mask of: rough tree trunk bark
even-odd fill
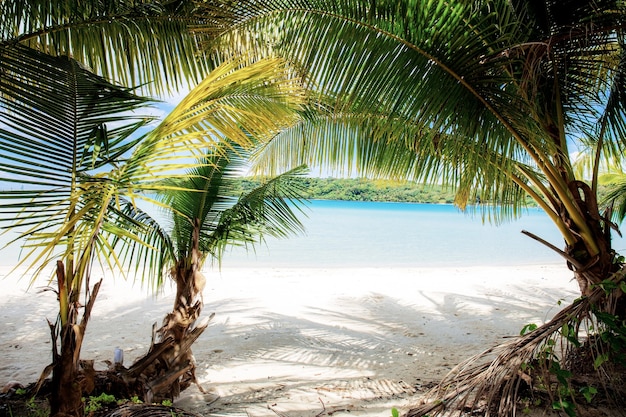
[[[79,312],[80,306],[78,301],[72,301],[67,305],[68,313],[68,319],[64,324],[58,320],[54,325],[49,323],[51,328],[53,357],[52,372],[52,383],[50,401],[51,417],[80,417],[84,414],[82,398],[84,392],[90,390],[94,387],[92,368],[88,367],[89,371],[84,373],[80,366],[80,352],[88,321],[102,281],[98,281],[94,286],[84,308],[82,319],[79,324]],[[57,275],[59,294],[69,294],[68,289],[63,262],[57,261]],[[60,338],[60,353],[57,344],[57,334]],[[69,301],[73,298],[70,293]],[[65,308],[60,304],[61,309]]]
[[[196,323],[200,316],[203,304],[202,295],[206,280],[200,271],[200,253],[198,249],[199,225],[196,225],[193,237],[191,256],[178,261],[171,271],[171,276],[175,280],[177,291],[172,312],[166,315],[161,327],[153,333],[153,342],[147,354],[138,360],[128,369],[121,372],[123,378],[130,386],[133,393],[141,397],[146,402],[157,402],[167,399],[173,399],[194,382],[202,392],[202,387],[198,384],[195,374],[195,360],[190,347],[205,329],[213,315],[198,325]]]
[[[579,181],[572,181],[569,188],[577,198],[576,202],[593,234],[594,241],[600,251],[597,255],[591,255],[585,243],[580,239],[573,245],[566,247],[565,251],[569,258],[568,267],[572,270],[580,288],[581,295],[586,296],[590,295],[592,289],[597,285],[608,279],[615,273],[621,270],[623,266],[619,261],[611,243],[611,228],[617,228],[611,221],[609,211],[601,215],[595,195],[586,183]],[[626,317],[626,305],[620,292],[612,292],[608,296],[604,304],[597,307],[604,312]],[[572,232],[576,235],[578,231],[572,227]]]

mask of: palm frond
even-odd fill
[[[605,174],[600,177],[600,183],[605,185],[608,187],[608,191],[602,201],[602,205],[611,209],[614,221],[621,223],[626,217],[626,174],[614,172],[609,174]]]
[[[303,193],[290,179],[305,172],[303,166],[267,180],[261,185],[247,194],[240,196],[235,195],[233,191],[234,180],[246,172],[249,153],[247,149],[227,141],[222,141],[218,146],[211,148],[203,158],[198,161],[198,166],[188,171],[184,177],[167,181],[166,187],[161,192],[163,204],[168,207],[173,219],[172,237],[176,250],[176,259],[180,260],[191,256],[193,242],[192,238],[197,224],[200,228],[199,233],[200,252],[220,260],[223,249],[228,245],[248,245],[262,240],[264,235],[283,237],[302,230],[302,226],[294,212],[299,206]]]
[[[494,220],[499,221],[519,214],[519,209],[526,204],[524,197],[526,191],[510,178],[517,175],[518,167],[528,162],[523,153],[517,156],[510,154],[517,149],[502,149],[500,154],[489,153],[485,149],[492,138],[489,131],[477,141],[432,130],[399,118],[388,118],[373,114],[355,113],[351,114],[311,115],[294,127],[283,132],[258,148],[253,159],[255,172],[272,174],[277,167],[294,167],[304,164],[317,168],[327,174],[345,175],[355,172],[371,178],[393,178],[428,183],[438,183],[457,190],[457,204],[462,207],[474,206],[477,200],[483,209],[490,211]],[[511,208],[511,212],[496,206],[495,201]]]
[[[0,11],[0,45],[21,44],[50,55],[71,57],[93,69],[98,74],[128,86],[141,85],[145,92],[162,94],[194,86],[206,72],[205,60],[198,59],[197,35],[190,34],[188,27],[193,26],[218,23],[207,14],[206,18],[194,14],[194,3],[186,1],[137,1],[120,0],[101,2],[68,0],[62,1],[24,1],[11,0],[1,2]],[[221,17],[226,21],[226,14]]]
[[[126,89],[115,87],[81,67],[77,62],[66,58],[54,58],[30,49],[19,46],[1,49],[0,71],[3,75],[0,79],[0,101],[3,111],[0,115],[4,169],[12,175],[5,180],[37,186],[53,187],[65,185],[73,172],[80,172],[99,166],[105,161],[127,149],[127,137],[151,120],[151,118],[130,113],[146,103],[146,99],[136,96]],[[121,123],[135,120],[132,124]]]
[[[594,385],[607,401],[620,400],[625,394],[622,382],[612,378],[616,371],[612,366],[620,366],[620,359],[609,355],[610,348],[607,342],[612,337],[621,338],[625,335],[615,334],[610,322],[600,313],[592,314],[601,310],[608,303],[614,302],[625,276],[625,269],[615,274],[602,285],[595,288],[589,296],[580,298],[564,308],[550,321],[505,343],[488,349],[462,362],[425,395],[423,402],[407,411],[405,417],[421,417],[443,415],[466,415],[468,410],[481,412],[484,416],[514,416],[524,413],[519,409],[527,406],[522,402],[530,393],[530,388],[546,396],[543,400],[549,400],[548,405],[572,415],[576,407],[576,397],[579,389],[590,386],[584,376],[574,374],[573,368],[580,365],[574,355],[584,344],[590,357],[584,359],[586,368],[593,368],[600,384]]]
[[[556,19],[559,2],[546,1],[550,20],[543,25],[535,25],[546,11],[525,9],[524,2],[362,2],[292,1],[285,0],[250,8],[237,22],[216,44],[215,55],[234,52],[243,44],[255,50],[259,56],[274,54],[286,57],[307,72],[309,84],[326,106],[336,113],[361,113],[401,120],[452,140],[451,146],[461,143],[473,149],[459,166],[465,174],[455,176],[460,189],[479,184],[486,190],[502,188],[502,175],[485,175],[480,163],[484,157],[490,163],[505,163],[509,169],[518,164],[543,172],[530,182],[550,181],[561,199],[569,192],[558,172],[572,172],[568,148],[571,138],[596,126],[600,114],[595,106],[603,104],[602,94],[618,75],[616,56],[619,52],[619,21],[624,12],[622,5],[614,2],[576,2],[568,19]],[[527,193],[515,191],[527,173],[527,169],[510,176],[502,206],[521,204]],[[535,194],[542,206],[551,210],[556,196]],[[439,165],[423,164],[423,176],[436,177]],[[392,121],[388,127],[390,141],[397,130]],[[578,224],[575,207],[567,207]],[[382,156],[381,163],[394,163]]]
[[[214,260],[221,262],[223,251],[229,245],[236,245],[247,246],[262,242],[266,236],[282,238],[304,231],[303,226],[298,217],[298,213],[303,213],[304,191],[298,183],[289,180],[295,176],[300,176],[306,172],[306,168],[301,166],[271,178],[248,193],[239,197],[235,204],[231,207],[222,211],[217,223],[202,229],[212,231],[202,237],[201,248],[204,253],[210,255]]]
[[[307,70],[309,82],[327,108],[340,118],[345,114],[360,114],[374,118],[379,137],[385,134],[387,147],[395,140],[401,143],[414,141],[413,147],[427,150],[442,146],[460,151],[460,143],[476,150],[464,155],[462,166],[466,173],[464,183],[476,186],[480,180],[469,173],[482,173],[483,158],[500,161],[513,158],[525,165],[528,161],[515,137],[539,129],[535,123],[521,124],[518,120],[528,120],[522,116],[531,113],[524,104],[509,106],[516,98],[512,91],[502,87],[511,78],[504,63],[495,58],[521,35],[519,31],[507,31],[515,22],[509,6],[504,4],[490,13],[481,14],[467,4],[411,3],[371,3],[371,9],[357,2],[331,6],[323,2],[307,2],[308,8],[285,1],[282,9],[251,18],[223,37],[220,48],[234,39],[245,37],[246,31],[253,33],[274,33],[280,20],[280,36],[271,47],[271,52],[285,56]],[[421,168],[420,177],[427,178],[447,177],[440,171],[444,165],[427,158],[412,164]],[[378,163],[397,173],[389,148],[382,146],[367,148],[368,152],[381,151]],[[488,187],[501,187],[504,182],[496,179]],[[335,151],[344,153],[348,148],[337,145]],[[428,144],[435,136],[439,139],[436,145]],[[414,170],[405,174],[408,179],[415,175]],[[367,149],[353,147],[350,152]],[[524,194],[509,193],[508,198]],[[260,45],[261,54],[269,52]],[[446,146],[444,138],[452,140]],[[399,128],[403,122],[408,129]],[[412,129],[411,139],[406,134]],[[372,153],[367,158],[375,160]]]
[[[98,199],[93,197],[94,185],[85,183],[84,178],[91,177],[96,170],[102,170],[115,157],[126,152],[130,143],[129,136],[151,119],[129,113],[146,104],[146,100],[125,89],[114,86],[80,66],[76,61],[62,57],[54,57],[20,46],[1,48],[2,58],[0,62],[0,105],[2,109],[0,116],[0,169],[3,173],[2,192],[3,202],[1,220],[5,227],[21,230],[21,236],[39,241],[38,245],[43,245],[45,253],[54,253],[56,245],[67,243],[64,236],[82,220],[98,218],[98,214],[90,214],[97,209],[92,203]],[[106,181],[98,188],[105,195],[111,191]],[[50,260],[48,256],[33,258],[35,262]],[[84,243],[84,237],[76,236],[76,243]],[[90,195],[91,200],[80,199],[81,195]]]
[[[161,219],[156,219],[136,205],[126,199],[120,199],[119,202],[111,202],[108,215],[108,221],[103,228],[104,240],[110,242],[110,253],[115,255],[119,261],[115,266],[117,270],[134,272],[135,278],[139,277],[142,283],[150,286],[155,291],[162,286],[164,277],[168,275],[166,269],[177,259],[175,249],[175,242]]]
[[[118,181],[127,183],[131,177],[134,184],[141,184],[138,189],[146,191],[162,186],[164,179],[181,175],[185,170],[195,167],[193,159],[201,156],[208,147],[214,147],[216,143],[225,138],[244,146],[251,146],[251,137],[263,140],[292,125],[298,118],[297,110],[306,98],[297,75],[283,60],[271,59],[260,61],[245,67],[245,61],[235,59],[217,68],[184,99],[147,137],[136,149],[117,174]]]
[[[216,146],[207,151],[206,155],[198,161],[198,166],[188,171],[183,178],[173,179],[167,182],[169,188],[163,189],[160,193],[160,197],[171,214],[173,221],[173,228],[171,232],[176,246],[176,259],[183,259],[191,255],[194,231],[196,224],[201,226],[201,242],[203,235],[211,234],[223,211],[231,207],[237,199],[229,192],[228,186],[229,177],[244,167],[245,162],[242,156],[243,148],[224,142],[223,147]]]

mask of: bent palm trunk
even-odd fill
[[[606,401],[614,401],[622,407],[626,392],[621,381],[624,370],[623,358],[626,354],[626,336],[624,322],[626,315],[626,304],[624,295],[626,268],[611,245],[610,228],[615,227],[609,220],[609,213],[601,215],[594,195],[588,185],[575,180],[569,185],[573,195],[578,196],[576,203],[592,233],[598,252],[592,256],[588,246],[563,209],[561,217],[578,239],[561,252],[579,285],[582,297],[556,315],[552,320],[533,331],[489,349],[464,361],[449,373],[436,387],[426,394],[428,401],[407,411],[405,417],[435,416],[444,413],[460,415],[469,410],[480,411],[487,415],[511,416],[517,413],[521,396],[531,396],[538,392],[548,397],[552,406],[568,415],[575,415],[577,407],[586,405],[580,394],[587,387],[594,387]],[[585,357],[588,365],[583,370],[576,361]]]
[[[590,296],[594,288],[609,279],[614,274],[620,271],[624,266],[618,258],[618,255],[612,247],[611,240],[611,228],[618,228],[610,220],[610,215],[608,211],[604,215],[600,215],[600,210],[594,193],[589,186],[581,181],[571,181],[570,186],[572,194],[576,197],[575,201],[593,234],[593,240],[598,249],[598,253],[592,255],[584,241],[579,238],[574,244],[566,246],[565,251],[568,267],[574,272],[574,276],[579,285],[581,296],[586,297]],[[593,307],[605,313],[626,317],[626,306],[623,295],[619,290],[606,293],[606,298]],[[578,230],[572,227],[572,234],[578,235]],[[565,224],[574,225],[566,219]]]

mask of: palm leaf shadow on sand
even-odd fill
[[[336,299],[336,308],[309,306],[297,316],[268,312],[262,315],[249,308],[249,324],[241,325],[225,320],[210,327],[204,340],[218,340],[215,354],[206,359],[196,354],[199,364],[205,363],[206,376],[199,372],[199,377],[214,388],[215,397],[204,407],[195,408],[200,413],[223,413],[227,415],[245,415],[246,410],[271,408],[282,415],[297,416],[311,416],[340,409],[387,413],[391,407],[410,403],[435,381],[446,374],[455,364],[509,336],[516,335],[529,318],[544,317],[547,313],[545,306],[557,305],[552,295],[525,288],[513,288],[515,294],[525,294],[522,298],[513,298],[506,294],[495,294],[483,297],[458,294],[437,295],[423,294],[419,297],[430,306],[403,305],[398,299],[375,293],[359,298],[344,297]],[[207,305],[208,310],[217,312],[217,317],[243,313],[243,306],[250,305],[250,301],[233,299]],[[204,399],[193,394],[184,403],[201,403]],[[400,369],[398,364],[406,362],[408,356],[411,362]]]
[[[507,336],[515,335],[528,320],[542,319],[557,304],[552,295],[520,286],[503,293],[486,289],[480,296],[449,292],[416,292],[411,305],[399,298],[376,292],[357,297],[342,295],[319,305],[313,298],[293,313],[271,301],[260,306],[258,300],[245,298],[219,298],[206,304],[205,313],[216,312],[216,318],[193,347],[198,367],[198,376],[208,395],[191,388],[175,403],[178,407],[203,415],[243,415],[274,412],[293,417],[332,414],[340,410],[354,411],[362,415],[387,415],[392,406],[402,409],[412,403],[456,364]],[[156,301],[149,297],[126,304],[123,309],[109,311],[104,297],[86,340],[85,358],[110,352],[118,345],[127,349],[128,360],[132,363],[132,356],[142,354],[149,345],[150,324],[161,319],[172,303],[166,297]],[[28,312],[36,315],[25,320],[41,321],[41,332],[34,330],[31,336],[41,345],[41,358],[48,357],[44,313],[41,309]],[[24,311],[20,301],[15,301],[15,311]],[[13,310],[10,303],[4,302],[3,311]],[[288,301],[291,295],[286,293],[278,298]],[[32,297],[33,306],[41,302]],[[212,293],[204,296],[210,300]]]
[[[618,357],[617,363],[608,360],[609,354],[623,355],[622,348],[611,346],[604,340],[605,330],[612,334],[614,330],[598,317],[597,309],[612,293],[602,286],[596,286],[588,296],[578,298],[562,309],[548,322],[531,331],[489,348],[465,360],[458,365],[427,393],[419,405],[412,407],[404,417],[417,417],[443,415],[450,416],[474,414],[489,416],[512,416],[531,413],[528,402],[543,403],[543,407],[560,411],[568,415],[605,416],[626,415],[625,403],[626,393],[623,384],[624,365]],[[584,391],[586,387],[595,387],[594,395],[603,392],[600,407],[594,404],[588,405],[575,398]],[[624,272],[613,274],[611,281],[618,283],[624,279]],[[607,354],[605,362],[593,361]],[[617,290],[614,294],[616,301],[622,294]]]

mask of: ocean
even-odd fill
[[[549,248],[520,232],[526,230],[563,249],[563,239],[545,213],[537,209],[527,209],[520,218],[497,226],[483,222],[479,214],[467,214],[452,205],[405,203],[361,202],[314,200],[308,203],[301,218],[305,228],[305,233],[284,239],[268,237],[264,243],[256,245],[255,249],[238,247],[228,249],[222,260],[222,268],[257,267],[298,268],[415,267],[486,266],[564,264],[563,258]],[[0,250],[0,266],[13,267],[19,258],[19,247],[14,246]],[[614,237],[614,247],[618,252],[626,254],[626,239]],[[0,236],[0,244],[6,243],[11,235]]]
[[[561,256],[537,241],[521,233],[525,229],[561,249],[564,245],[561,235],[545,213],[535,208],[525,210],[521,218],[496,225],[484,223],[479,213],[469,214],[461,211],[453,205],[313,200],[309,203],[302,221],[306,230],[304,234],[284,239],[268,238],[264,244],[258,245],[254,251],[237,248],[227,251],[222,260],[222,267],[322,267],[417,267],[529,265],[566,263]],[[614,248],[626,254],[626,240],[619,238],[614,241]]]

